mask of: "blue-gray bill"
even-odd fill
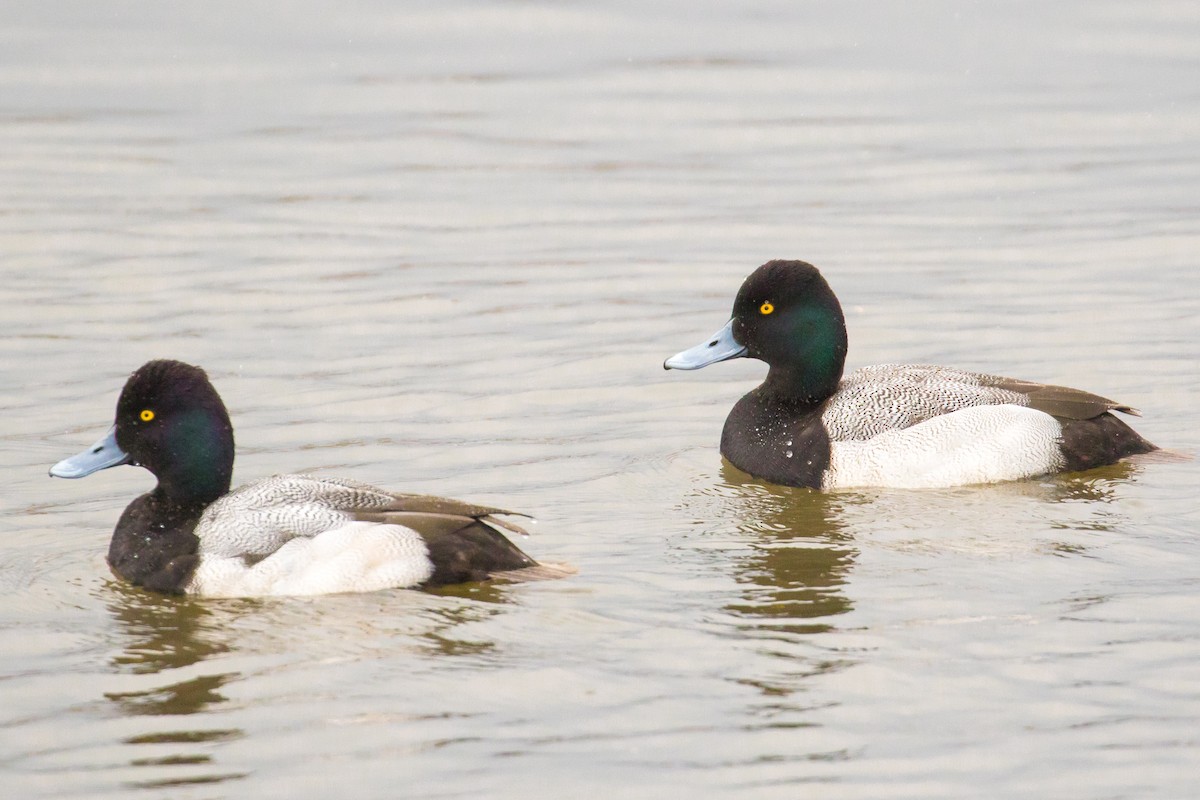
[[[735,340],[732,331],[733,320],[727,324],[702,344],[681,352],[665,360],[663,365],[665,369],[696,370],[714,363],[744,356],[747,348]]]
[[[114,425],[105,436],[83,452],[60,461],[49,469],[50,476],[64,478],[82,478],[97,471],[129,462],[130,458],[118,445],[116,439],[116,426]]]

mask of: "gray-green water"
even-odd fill
[[[725,363],[694,374],[663,373],[660,361],[722,325],[741,278],[768,257],[808,258],[823,268],[848,311],[851,366],[899,360],[939,363],[1088,388],[1144,409],[1136,428],[1164,447],[1197,449],[1200,317],[1200,13],[1194,3],[393,3],[8,3],[0,14],[0,476],[0,783],[6,797],[639,797],[1184,798],[1200,787],[1200,550],[1196,462],[1139,465],[997,487],[820,495],[759,485],[723,468],[715,447],[727,408],[764,373],[756,362]],[[470,590],[251,601],[174,600],[136,592],[111,579],[102,557],[120,509],[152,480],[129,467],[75,482],[49,480],[45,468],[103,433],[126,374],[149,357],[176,357],[206,366],[235,417],[239,481],[302,468],[508,506],[538,515],[530,553],[580,568],[571,580]]]

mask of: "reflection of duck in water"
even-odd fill
[[[1012,535],[1023,514],[1030,515],[1030,523],[1046,521],[1041,502],[1071,504],[1074,509],[1055,519],[1053,528],[1088,530],[1115,530],[1128,521],[1112,502],[1137,467],[1124,462],[1048,481],[1012,482],[983,487],[964,495],[960,492],[887,492],[877,491],[822,493],[763,483],[724,461],[721,471],[724,487],[718,487],[725,516],[735,518],[739,529],[753,536],[753,554],[731,562],[734,576],[745,587],[744,601],[728,607],[741,616],[771,620],[770,628],[811,633],[833,627],[833,620],[820,620],[850,611],[854,605],[844,592],[859,551],[854,542],[860,523],[875,531],[881,526],[890,531],[885,546],[905,549],[918,539],[923,547],[967,548],[983,555],[1009,546],[1047,548],[1056,552],[1081,552],[1085,545],[1051,535],[1033,541]],[[958,529],[964,519],[973,520],[968,535]],[[1018,502],[1022,497],[1038,500],[1034,506]],[[938,531],[954,532],[940,541]]]
[[[150,674],[187,667],[228,651],[227,636],[216,622],[214,610],[192,599],[150,594],[122,582],[109,582],[106,591],[108,608],[119,625],[125,642],[122,654],[113,659],[113,665],[122,671],[128,671],[138,674]]]
[[[499,517],[513,512],[437,497],[394,493],[354,481],[306,475],[278,475],[229,491],[234,457],[232,426],[220,397],[201,369],[178,361],[149,361],[129,378],[118,401],[115,424],[108,435],[89,449],[52,467],[51,475],[73,479],[125,463],[144,466],[159,480],[155,490],[132,501],[117,524],[107,559],[115,572],[132,583],[159,591],[220,596],[239,596],[362,592],[395,587],[426,587],[503,577],[517,579],[560,576],[568,572],[539,565],[504,537],[504,531],[524,532]]]
[[[704,343],[665,360],[665,368],[696,369],[731,358],[750,357],[765,361],[771,367],[764,382],[737,402],[725,422],[720,452],[737,467],[764,480],[786,485],[828,489],[868,486],[922,488],[1005,481],[1064,471],[1084,470],[1157,449],[1110,412],[1139,413],[1128,406],[1079,390],[935,366],[883,365],[863,368],[842,379],[847,343],[846,325],[838,300],[816,268],[802,261],[771,261],[751,273],[736,296],[731,322]]]
[[[109,660],[108,672],[122,676],[103,682],[112,688],[104,692],[105,718],[116,714],[125,719],[118,728],[131,785],[141,789],[223,784],[225,795],[241,796],[233,787],[246,775],[236,754],[223,746],[245,739],[249,732],[236,726],[247,708],[269,715],[279,701],[274,669],[262,670],[263,654],[275,665],[281,657],[291,664],[319,664],[327,660],[352,661],[362,653],[365,663],[377,660],[381,642],[393,642],[409,659],[415,646],[436,669],[448,659],[475,658],[495,650],[496,642],[482,634],[476,623],[504,613],[514,596],[493,583],[457,585],[426,593],[385,593],[374,595],[344,595],[321,598],[317,615],[313,600],[290,598],[207,599],[150,593],[121,581],[109,581],[101,594],[114,621],[112,641],[120,647]],[[397,721],[408,721],[406,712],[393,713]],[[342,667],[333,668],[340,675],[357,674]]]
[[[770,629],[806,634],[833,628],[832,620],[820,621],[850,611],[852,604],[842,591],[857,551],[849,544],[851,537],[839,515],[846,498],[764,484],[725,464],[721,469],[725,484],[737,492],[728,502],[734,504],[739,528],[756,536],[752,555],[735,561],[732,566],[736,579],[745,586],[743,602],[729,605],[727,609],[740,616],[757,619],[759,625],[768,620]]]
[[[187,668],[228,651],[220,626],[213,619],[213,612],[193,599],[148,594],[127,584],[113,582],[106,591],[111,594],[107,604],[123,633],[123,652],[111,661],[118,671],[138,675],[134,682],[142,688],[118,692],[105,692],[105,698],[116,706],[123,718],[146,718],[122,742],[133,747],[128,756],[141,778],[135,785],[144,788],[175,786],[190,783],[214,784],[239,779],[245,774],[220,768],[212,745],[242,738],[246,734],[240,729],[213,725],[209,714],[228,702],[221,689],[241,677],[235,672],[205,672],[186,679],[163,684],[163,678],[185,669],[184,674],[195,674]],[[171,720],[165,730],[162,721]]]

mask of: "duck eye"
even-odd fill
[[[155,417],[155,412],[150,409],[145,409],[140,412],[139,417],[143,422],[147,422],[152,421]]]
[[[765,301],[760,307],[760,313],[763,315],[770,315],[775,309],[774,305],[769,301]]]

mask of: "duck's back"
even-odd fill
[[[1136,409],[1082,390],[939,366],[903,364],[884,364],[861,368],[845,377],[822,413],[822,421],[832,441],[866,441],[885,431],[904,429],[941,415],[976,406],[1005,405],[1026,406],[1063,420],[1089,420],[1112,410],[1138,415]]]
[[[199,541],[200,563],[187,590],[198,594],[235,596],[372,591],[385,588],[434,585],[483,579],[492,574],[536,566],[535,562],[506,539],[497,529],[520,530],[491,516],[510,512],[432,496],[395,494],[356,481],[307,475],[279,475],[246,485],[210,505],[194,529]]]
[[[1094,394],[1076,389],[942,367],[921,365],[879,365],[858,370],[847,377],[822,411],[822,424],[830,434],[830,467],[823,479],[824,488],[879,485],[918,488],[1012,480],[1061,471],[1083,470],[1114,462],[1124,457],[1156,449],[1108,411],[1138,414],[1137,410]]]
[[[742,398],[729,415],[722,438],[722,452],[732,464],[769,482],[826,489],[872,486],[924,488],[1015,480],[1053,472],[1089,469],[1156,448],[1108,411],[1138,414],[1135,409],[1080,390],[937,366],[918,365],[878,365],[857,370],[842,381],[837,392],[820,406],[792,406],[768,399],[759,388]]]

